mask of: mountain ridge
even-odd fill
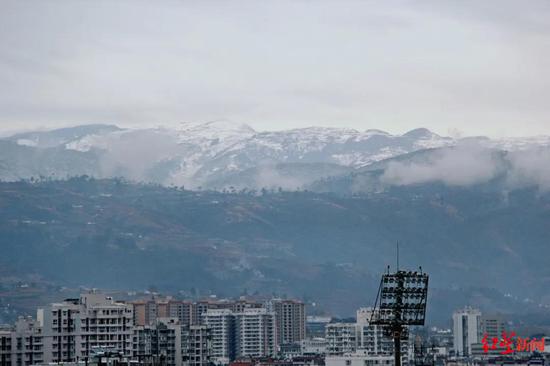
[[[140,129],[126,129],[111,125],[86,125],[47,131],[28,132],[0,139],[33,149],[38,155],[43,149],[45,154],[51,154],[47,149],[54,149],[61,160],[72,161],[82,152],[95,162],[81,166],[72,166],[68,164],[61,170],[52,163],[30,169],[25,161],[9,164],[9,171],[0,172],[0,179],[13,180],[15,176],[26,180],[32,176],[31,171],[36,171],[35,175],[67,177],[85,174],[98,178],[124,177],[131,180],[157,183],[165,185],[184,185],[191,188],[206,187],[218,187],[219,183],[251,169],[268,169],[279,164],[327,164],[341,166],[345,169],[358,170],[381,161],[417,151],[449,147],[465,143],[475,143],[492,149],[521,150],[536,146],[550,146],[550,137],[543,136],[520,139],[510,139],[496,140],[478,137],[458,139],[438,135],[424,128],[418,128],[399,135],[393,135],[384,131],[369,129],[362,132],[354,129],[329,127],[310,127],[276,131],[256,131],[248,125],[224,120],[201,123],[184,123],[175,129],[163,127]],[[313,167],[302,165],[305,170],[297,175],[305,177],[308,171],[316,171]],[[319,177],[313,175],[305,180],[303,185],[310,184]],[[254,183],[247,188],[262,188]],[[241,187],[247,182],[240,182]]]

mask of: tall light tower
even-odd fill
[[[394,273],[390,273],[388,265],[388,270],[382,277],[373,312],[371,319],[371,324],[382,326],[386,335],[392,337],[394,341],[394,346],[395,366],[401,366],[401,339],[408,339],[408,326],[419,326],[424,325],[427,299],[428,285],[428,275],[422,272],[421,268],[417,271],[408,271],[398,270]]]

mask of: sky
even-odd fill
[[[362,130],[375,128],[398,134],[423,126],[443,135],[486,135],[496,137],[550,134],[550,21],[550,1],[475,0],[453,1],[436,0],[414,1],[238,1],[96,1],[0,0],[0,132],[91,123],[111,123],[128,127],[175,126],[182,122],[197,122],[224,119],[248,124],[257,130],[275,130],[313,126],[347,127]]]

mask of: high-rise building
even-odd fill
[[[212,339],[210,330],[207,326],[201,325],[192,325],[185,328],[183,332],[183,342],[182,340],[183,347],[182,351],[183,359],[183,366],[206,366],[210,365],[210,361],[212,350]]]
[[[262,308],[263,304],[258,302],[245,299],[234,300],[220,299],[208,299],[195,302],[182,300],[176,300],[169,297],[165,298],[153,297],[154,298],[134,301],[130,302],[134,307],[134,324],[138,326],[155,324],[156,319],[169,317],[174,318],[178,318],[182,326],[194,325],[198,325],[202,324],[202,315],[211,309],[226,309],[236,313],[248,308]]]
[[[142,326],[152,324],[156,320],[157,316],[157,304],[155,300],[152,299],[148,300],[140,300],[132,302],[134,317],[134,324],[137,326]]]
[[[212,340],[212,354],[211,361],[217,364],[227,364],[235,359],[235,318],[233,312],[228,309],[209,309],[202,316],[203,324],[209,328]]]
[[[230,308],[234,313],[242,312],[246,309],[256,309],[265,308],[264,304],[256,301],[245,299],[241,299],[237,300],[231,301],[228,308]],[[224,307],[223,303],[221,306]]]
[[[367,354],[374,355],[393,355],[394,347],[394,343],[392,338],[385,335],[382,327],[378,325],[373,325],[369,323],[374,310],[371,308],[360,308],[357,312],[358,338],[357,339],[358,349],[364,350]],[[407,342],[401,342],[401,355],[407,355],[408,346]]]
[[[202,300],[197,302],[193,303],[191,314],[191,324],[196,325],[203,324],[203,316],[208,310],[212,310],[219,309],[214,305],[215,301]]]
[[[306,323],[305,306],[303,302],[295,300],[283,300],[277,299],[271,301],[271,305],[267,307],[272,309],[275,313],[278,333],[278,341],[280,345],[291,344],[298,344],[306,337]]]
[[[496,338],[502,339],[502,333],[506,331],[506,322],[503,316],[498,314],[489,314],[487,315],[481,315],[481,337],[483,337],[486,333],[489,339]]]
[[[177,318],[158,318],[155,324],[134,327],[132,343],[132,358],[142,362],[150,362],[168,366],[182,366],[183,357],[182,353],[183,333],[182,328]]]
[[[325,337],[327,344],[327,355],[342,355],[350,353],[354,353],[357,349],[357,338],[358,328],[356,323],[328,323],[325,329]]]
[[[507,332],[505,318],[499,314],[482,314],[480,322],[480,329],[479,342],[471,344],[470,355],[481,357],[497,357],[501,356],[501,349],[490,349],[486,351],[483,346],[482,341],[483,337],[486,335],[490,344],[494,338],[501,339],[503,338],[503,332]]]
[[[36,320],[30,317],[25,318],[21,317],[16,322],[14,327],[10,327],[6,329],[0,329],[0,365],[5,366],[26,366],[45,362],[43,361],[43,340],[42,329]]]
[[[191,325],[193,321],[193,312],[194,304],[190,301],[175,300],[169,297],[167,298],[156,298],[133,301],[131,303],[134,308],[134,324],[138,326],[149,325],[155,324],[157,319],[162,318],[178,318],[181,326],[186,326]]]
[[[193,303],[191,314],[192,324],[202,324],[202,315],[206,313],[208,310],[223,309],[229,310],[234,313],[241,312],[245,309],[254,308],[262,308],[264,304],[257,302],[244,299],[234,300],[228,300],[224,299],[220,300],[216,299],[206,299],[208,300],[203,300]]]
[[[190,301],[168,300],[168,309],[169,317],[178,318],[181,325],[188,328],[192,323],[192,313],[193,303]]]
[[[326,333],[325,337],[327,344],[327,354],[331,356],[343,356],[352,355],[360,358],[366,355],[370,357],[381,357],[392,356],[394,352],[394,344],[393,339],[385,334],[382,326],[370,324],[370,320],[374,310],[371,308],[361,308],[357,310],[356,323],[331,323],[326,326]],[[404,364],[407,363],[410,357],[409,352],[409,342],[403,341],[401,347],[402,360]],[[332,357],[334,360],[339,358]]]
[[[261,309],[245,308],[242,312],[234,313],[235,321],[235,337],[236,351],[235,353],[237,358],[245,358],[249,357],[253,358],[271,356],[275,356],[277,351],[277,335],[275,314],[267,311],[265,308]]]
[[[481,332],[481,313],[479,310],[469,307],[455,311],[453,315],[453,339],[455,355],[460,356],[467,356],[471,355],[472,345],[480,342],[482,337]]]
[[[132,353],[133,307],[125,303],[116,302],[110,297],[97,293],[82,294],[79,299],[69,299],[59,303],[54,303],[37,311],[37,318],[42,328],[44,349],[44,362],[72,362],[78,359],[83,360],[90,358],[92,349],[104,349],[120,353],[124,357],[130,357]]]
[[[234,312],[229,309],[210,309],[201,315],[203,325],[210,329],[212,349],[212,354],[211,361],[217,364],[226,364],[238,358],[275,356],[277,349],[277,334],[275,314],[264,308],[246,308],[239,312]]]

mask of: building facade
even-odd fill
[[[327,355],[332,356],[341,356],[354,355],[362,358],[376,361],[384,359],[384,361],[386,356],[393,356],[394,352],[394,344],[393,339],[385,334],[383,327],[371,324],[371,318],[374,310],[371,308],[361,308],[357,310],[356,323],[331,323],[326,326],[326,333]],[[413,349],[410,346],[410,339],[401,342],[401,352],[403,364],[406,364],[411,357],[410,352]],[[365,358],[368,356],[373,358]],[[353,360],[358,360],[354,357]]]
[[[272,310],[275,314],[276,318],[278,337],[278,342],[280,345],[289,344],[299,344],[306,336],[306,322],[305,305],[303,302],[295,300],[272,300]]]
[[[134,327],[132,343],[132,358],[141,362],[147,362],[148,361],[157,362],[162,365],[171,366],[183,366],[183,360],[182,350],[183,346],[182,328],[177,318],[158,318],[154,325],[147,325]]]
[[[357,323],[331,323],[326,325],[325,332],[327,355],[341,355],[353,353],[357,350]]]
[[[370,324],[374,310],[371,308],[361,308],[357,310],[357,324],[358,328],[357,341],[357,348],[364,351],[370,355],[393,355],[394,347],[393,339],[385,335],[382,327],[378,325],[374,325]],[[408,351],[408,342],[402,342],[401,347],[401,354],[406,355]]]
[[[310,338],[308,339],[304,339],[301,343],[301,354],[305,356],[326,355],[327,353],[327,342],[325,338]]]
[[[176,300],[170,297],[162,298],[154,297],[150,299],[139,300],[130,302],[134,308],[134,323],[139,326],[155,324],[156,319],[169,317],[174,318],[178,318],[181,326],[198,325],[202,324],[202,317],[208,310],[225,309],[235,312],[240,312],[248,308],[263,308],[261,303],[244,299],[234,300],[224,300],[212,299],[202,300],[194,302],[185,300]]]
[[[479,310],[469,307],[463,308],[465,309],[458,310],[453,313],[453,347],[456,356],[462,356],[466,357],[471,355],[472,345],[481,342],[482,335],[481,334],[481,313]]]
[[[183,348],[182,350],[183,360],[183,366],[207,366],[211,363],[212,345],[212,339],[210,330],[207,326],[201,325],[192,325],[183,329]]]
[[[5,366],[26,366],[44,362],[44,354],[42,329],[37,321],[30,317],[20,317],[16,322],[14,326],[6,329],[0,329],[0,365]]]
[[[43,332],[44,342],[44,362],[71,362],[89,359],[93,349],[102,349],[119,352],[122,357],[130,357],[132,353],[133,313],[133,307],[125,303],[116,302],[110,297],[97,293],[82,294],[79,299],[69,299],[59,303],[55,303],[37,311],[37,317]]]
[[[235,355],[238,358],[255,358],[260,357],[275,356],[277,352],[277,336],[276,317],[274,313],[268,311],[264,308],[259,309],[251,308],[246,308],[240,312],[234,313],[235,321],[235,346],[236,344]]]
[[[201,317],[204,326],[208,327],[211,335],[212,362],[218,364],[227,364],[236,359],[275,356],[278,349],[276,319],[274,313],[268,311],[264,308],[253,308],[245,307],[241,312],[234,312],[229,309],[210,309],[203,313]]]
[[[232,311],[227,309],[209,309],[202,316],[203,324],[210,329],[212,350],[211,357],[212,362],[216,364],[226,364],[235,359],[235,319]]]

